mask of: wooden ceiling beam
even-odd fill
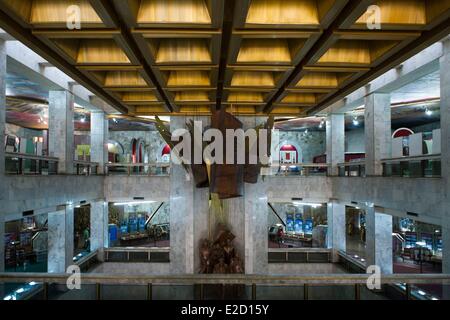
[[[124,18],[119,14],[128,11],[128,8],[122,7],[128,5],[128,1],[114,1],[114,6],[110,1],[98,0],[90,0],[91,4],[97,12],[107,13],[109,17],[119,29],[125,42],[142,66],[144,71],[150,79],[153,84],[165,107],[170,112],[174,110],[174,109],[170,101],[150,66],[146,61],[141,52],[131,32],[131,28],[126,23]]]
[[[274,104],[280,99],[284,92],[296,79],[298,75],[303,69],[306,66],[316,57],[317,52],[324,51],[324,48],[328,48],[333,41],[335,41],[335,37],[334,33],[339,30],[342,24],[346,22],[351,16],[356,16],[358,17],[364,12],[362,4],[368,2],[363,0],[354,0],[347,3],[327,29],[324,30],[322,34],[305,56],[300,61],[295,67],[295,69],[276,93],[268,102],[263,111],[270,114],[274,108]]]
[[[54,66],[59,68],[77,82],[85,86],[91,91],[113,107],[118,111],[127,114],[129,110],[126,105],[105,91],[92,80],[75,67],[69,63],[63,58],[55,52],[46,44],[34,35],[31,30],[23,26],[23,24],[19,23],[12,18],[0,8],[0,24],[1,28],[18,40],[28,46]]]
[[[356,81],[349,84],[337,92],[320,103],[315,107],[308,111],[308,115],[313,115],[319,112],[335,102],[380,76],[392,68],[394,68],[407,59],[410,58],[434,43],[442,39],[450,33],[450,18],[448,18],[433,29],[423,32],[422,35],[414,40],[402,49],[389,58],[385,63],[380,64],[364,74]]]
[[[217,83],[216,100],[216,111],[221,109],[226,71],[232,36],[232,32],[233,28],[234,18],[236,14],[236,0],[224,0],[223,13],[224,11],[223,19],[220,55]]]

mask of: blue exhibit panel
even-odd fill
[[[417,234],[414,232],[406,232],[405,237],[405,244],[406,248],[416,247],[417,238]]]
[[[114,224],[109,224],[108,228],[109,232],[109,238],[110,242],[113,242],[117,240],[117,236],[118,230],[117,226]]]
[[[313,227],[313,223],[312,219],[306,219],[304,225],[304,233],[310,235],[312,234]]]
[[[293,214],[287,214],[286,223],[286,231],[289,232],[293,232],[294,230],[294,218]]]
[[[303,223],[302,216],[301,214],[297,214],[295,215],[294,228],[294,232],[297,233],[302,233],[303,231]]]

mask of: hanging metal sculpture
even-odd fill
[[[201,144],[201,149],[204,150],[207,144],[203,141],[196,141],[192,138],[191,145],[191,160],[190,165],[183,163],[183,166],[187,172],[192,174],[194,180],[197,188],[204,188],[209,187],[212,194],[217,194],[219,199],[226,199],[240,197],[243,195],[244,187],[244,183],[257,183],[262,165],[259,157],[256,164],[249,162],[249,156],[251,148],[260,148],[259,142],[261,129],[267,129],[267,146],[268,150],[258,150],[257,154],[265,154],[270,157],[271,133],[274,123],[274,119],[271,115],[265,123],[254,128],[257,133],[257,140],[252,146],[247,139],[245,142],[245,164],[237,164],[237,155],[238,149],[235,145],[233,152],[234,161],[231,163],[227,163],[228,156],[224,158],[223,164],[213,163],[210,165],[203,159],[201,164],[195,164],[194,155],[195,144]],[[224,138],[223,145],[223,154],[226,155],[227,138],[226,129],[242,129],[243,125],[241,121],[231,114],[222,109],[218,111],[214,111],[211,117],[211,128],[219,130]],[[171,139],[171,133],[160,119],[156,116],[156,127],[167,144],[174,150],[175,144]],[[186,125],[192,137],[194,136],[194,125],[191,120]],[[237,144],[234,140],[232,143]]]

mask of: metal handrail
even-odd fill
[[[77,175],[81,175],[83,174],[88,176],[93,174],[97,175],[98,173],[98,169],[100,165],[98,162],[92,162],[84,160],[74,160],[73,163],[76,168],[76,173]],[[87,168],[86,172],[85,170],[84,172],[80,170],[82,168]],[[92,172],[92,170],[94,167],[94,172]]]
[[[44,170],[47,164],[49,170],[52,163],[55,169],[46,173],[49,174],[57,174],[58,172],[59,159],[55,157],[44,156],[32,154],[28,154],[16,152],[5,152],[5,159],[9,159],[13,160],[17,159],[17,167],[15,167],[15,174],[20,175],[40,175],[44,173]],[[31,172],[25,172],[25,165],[27,161],[35,162],[35,171]],[[12,172],[7,172],[8,175]]]
[[[108,176],[109,174],[109,169],[112,168],[126,168],[126,174],[131,175],[133,174],[132,170],[135,168],[144,168],[145,170],[146,166],[149,169],[147,175],[152,175],[152,171],[151,168],[163,168],[169,171],[171,166],[170,163],[108,163],[106,164],[105,165],[105,172]],[[155,174],[158,175],[166,175],[170,173],[168,172],[161,174]],[[141,173],[140,172],[136,175],[145,175]]]
[[[37,160],[55,162],[59,162],[59,158],[53,157],[36,155],[32,154],[28,154],[12,152],[5,152],[5,157],[8,158],[18,158],[30,160]]]
[[[149,166],[158,167],[170,167],[170,163],[108,163],[104,165],[108,167],[145,167]]]
[[[271,164],[271,167],[275,167],[276,168],[282,166],[296,166],[302,167],[321,168],[327,168],[331,165],[330,164],[324,163],[279,163],[277,164]]]
[[[92,162],[84,160],[74,160],[73,164],[78,164],[88,166],[99,166],[99,163],[97,162]]]
[[[324,248],[270,248],[269,247],[268,252],[295,252],[314,253],[329,253],[333,250],[325,248]]]
[[[229,274],[224,275],[214,274],[156,275],[133,275],[127,274],[127,276],[111,274],[87,273],[82,275],[82,280],[84,284],[110,284],[133,285],[162,284],[236,284],[253,285],[257,284],[276,285],[301,285],[305,284],[324,285],[345,285],[366,284],[370,274],[326,274],[294,275],[261,275]],[[435,284],[450,283],[450,274],[391,274],[389,275],[382,275],[380,280],[382,284],[404,283],[409,284]],[[58,283],[65,284],[71,274],[16,273],[0,273],[0,282],[27,282]]]
[[[437,160],[441,159],[441,154],[433,154],[429,155],[411,156],[409,156],[400,157],[396,158],[382,159],[381,162],[384,163],[406,162],[415,161]]]
[[[168,252],[170,251],[170,247],[112,247],[110,248],[106,248],[105,247],[104,252]]]
[[[273,163],[267,167],[268,171],[261,174],[264,175],[284,175],[286,176],[291,175],[292,172],[288,169],[293,167],[301,169],[301,171],[297,172],[298,174],[295,174],[296,172],[293,172],[296,177],[299,175],[304,176],[308,176],[311,174],[311,170],[321,170],[318,172],[326,172],[326,170],[330,165],[326,163]],[[276,173],[275,170],[279,170]]]
[[[360,160],[356,161],[353,161],[341,163],[338,163],[337,166],[340,167],[355,166],[364,165],[366,164],[366,160]]]

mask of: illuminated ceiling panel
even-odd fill
[[[47,60],[122,113],[143,115],[210,114],[211,110],[223,107],[245,114],[268,114],[302,116],[316,113],[447,35],[450,31],[450,0],[431,1],[419,0],[283,0],[170,0],[110,0],[26,0],[18,1],[0,0],[0,27],[38,52]],[[80,9],[81,30],[67,29],[67,8],[74,5]],[[379,8],[381,30],[369,29],[373,19],[373,8]]]

